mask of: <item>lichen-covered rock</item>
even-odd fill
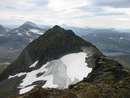
[[[78,98],[76,95],[67,90],[63,90],[53,89],[43,89],[40,87],[35,87],[35,89],[34,89],[28,93],[18,97],[14,97],[17,98]]]
[[[93,70],[86,79],[87,81],[94,82],[94,83],[97,82],[102,82],[111,83],[109,84],[114,83],[118,81],[121,80],[126,77],[128,76],[128,74],[127,70],[124,69],[122,65],[117,62],[113,60],[108,58],[109,57],[102,57],[97,59],[95,68],[93,68]]]

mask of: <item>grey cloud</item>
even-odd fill
[[[109,12],[105,10],[101,7],[95,6],[97,7],[93,6],[89,7],[87,6],[83,6],[85,7],[81,7],[80,9],[85,11],[92,12],[94,16],[107,16],[116,15],[114,16],[118,15],[116,16],[121,15],[126,15],[126,14],[122,12],[117,12],[119,11],[115,12]]]
[[[5,6],[6,9],[14,9],[12,10],[18,9],[16,7],[12,6]]]
[[[111,12],[102,12],[98,13],[95,13],[96,16],[109,16],[113,15],[115,16],[118,15],[116,16],[121,15],[125,15],[125,13],[115,12],[117,13]]]
[[[33,4],[34,3],[38,6],[47,6],[49,2],[48,0],[32,0]]]
[[[130,8],[130,0],[95,0],[95,5],[102,6],[109,6],[117,8]]]
[[[104,11],[103,10],[103,9],[99,7],[91,6],[84,6],[79,8],[82,10],[92,12],[96,13]]]
[[[48,3],[48,0],[32,0],[28,2],[27,1],[23,1],[23,3],[18,3],[17,0],[14,0],[13,2],[6,0],[4,1],[0,1],[0,10],[17,10],[15,11],[20,10],[29,10],[30,8],[30,10],[39,8],[40,7],[44,8],[47,7]],[[20,2],[22,2],[21,0]],[[14,2],[15,1],[17,2]]]

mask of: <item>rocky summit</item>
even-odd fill
[[[11,64],[4,70],[0,76],[0,98],[9,98],[7,97],[14,98],[130,98],[130,93],[129,95],[130,87],[130,73],[128,70],[124,69],[122,65],[115,61],[103,55],[94,45],[89,42],[84,40],[78,36],[74,34],[73,30],[66,30],[58,26],[54,26],[54,27],[50,29],[38,38],[30,43],[23,51],[15,61]]]

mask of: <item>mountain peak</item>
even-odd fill
[[[56,25],[51,28],[51,32],[53,30],[54,31],[59,31],[57,32],[61,31],[65,31],[64,28],[61,27],[57,25]]]
[[[39,28],[35,23],[28,21],[26,22],[21,26],[19,27],[25,28],[29,28],[27,27],[32,28]]]
[[[13,79],[15,82],[17,78],[19,82],[17,82],[15,87],[10,87],[14,89],[9,90],[9,92],[11,92],[11,95],[16,94],[24,94],[25,92],[29,92],[32,88],[24,92],[23,91],[27,89],[36,85],[37,86],[41,86],[45,88],[56,88],[61,89],[68,88],[68,86],[74,83],[76,83],[80,81],[90,73],[95,63],[95,62],[98,57],[103,56],[101,52],[94,46],[90,43],[84,40],[78,36],[74,34],[72,30],[66,30],[57,25],[47,31],[37,39],[36,39],[29,44],[22,52],[15,61],[6,68],[0,75],[0,81],[8,80],[7,81],[4,85],[15,86],[11,84]],[[13,90],[17,91],[18,92],[13,92]],[[0,98],[4,98],[1,95]],[[0,89],[0,90],[4,90],[2,89]]]
[[[23,24],[29,25],[36,26],[36,24],[30,21],[28,21]]]
[[[53,35],[75,35],[75,33],[71,30],[66,30],[63,28],[57,25],[56,25],[50,29],[46,32],[46,34]]]
[[[5,26],[0,25],[0,33],[5,33],[6,31],[7,30],[3,27]]]
[[[5,29],[3,25],[0,25],[0,28]]]
[[[41,63],[37,66],[40,67],[42,66],[44,62],[49,61],[53,59],[57,59],[66,54],[73,53],[81,52],[83,51],[82,48],[87,47],[93,47],[95,51],[97,51],[98,54],[100,54],[100,53],[96,47],[91,44],[92,43],[87,42],[81,38],[74,34],[75,33],[71,30],[66,30],[62,28],[61,27],[56,25],[57,26],[55,26],[47,31],[41,36],[37,39],[35,40],[26,47],[21,54],[17,60],[13,62],[3,74],[5,74],[5,77],[4,75],[0,75],[1,76],[5,78],[7,78],[9,74],[13,75],[17,73],[27,71],[32,69],[28,69],[28,66],[34,62],[35,62],[38,58]],[[27,55],[27,59],[26,60],[24,59]],[[22,68],[17,67],[17,65],[20,66]],[[14,68],[18,70],[13,70]],[[24,65],[22,66],[19,65]]]
[[[57,25],[56,25],[52,28],[55,29],[63,29],[63,28]]]

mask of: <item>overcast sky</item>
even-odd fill
[[[56,25],[54,24],[62,25],[62,24],[74,26],[83,27],[105,27],[110,28],[108,27],[119,28],[130,28],[130,0],[0,0],[0,23],[3,24],[21,24],[26,21],[30,21],[34,22],[38,24],[48,25]]]

